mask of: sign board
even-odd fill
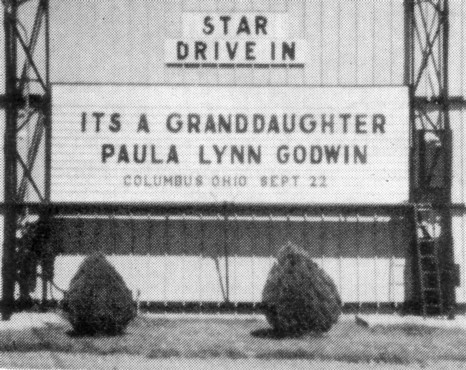
[[[165,40],[165,62],[168,67],[176,67],[190,65],[209,67],[229,67],[233,66],[244,67],[259,66],[290,67],[303,68],[307,56],[307,42],[302,39],[295,39],[290,36],[288,26],[289,22],[288,13],[182,13],[182,38]]]
[[[52,154],[52,202],[99,202],[197,204],[228,202],[244,204],[394,204],[408,201],[409,125],[408,92],[406,87],[325,87],[291,86],[157,86],[53,85]]]

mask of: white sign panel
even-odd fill
[[[182,14],[182,29],[183,36],[187,37],[198,38],[211,37],[219,39],[226,38],[249,38],[253,37],[270,38],[285,38],[289,37],[289,26],[290,22],[288,13],[213,13],[187,12]]]
[[[294,40],[290,41],[272,40],[242,41],[182,40],[169,39],[165,41],[165,61],[168,66],[181,66],[187,64],[196,64],[206,66],[233,66],[237,65],[241,67],[256,65],[279,65],[303,68],[307,57],[307,42],[304,40]]]
[[[288,27],[289,22],[287,13],[182,13],[182,38],[165,40],[165,62],[167,66],[172,67],[189,64],[217,67],[236,65],[244,67],[251,66],[266,66],[303,67],[307,56],[307,41],[300,39],[294,39],[290,37]]]
[[[407,87],[356,87],[260,86],[157,86],[55,85],[53,89],[52,162],[52,201],[57,202],[189,203],[198,204],[228,202],[244,204],[394,204],[408,201],[409,118]]]

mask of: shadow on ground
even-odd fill
[[[323,338],[325,334],[321,333],[286,333],[276,330],[272,328],[264,328],[251,331],[251,335],[256,338],[280,340],[285,339],[295,339],[304,337],[319,338]]]

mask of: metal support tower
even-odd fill
[[[448,0],[405,0],[406,37],[405,42],[406,51],[405,82],[410,86],[411,112],[411,202],[420,205],[427,205],[432,208],[432,214],[429,221],[432,237],[438,241],[441,289],[443,303],[440,312],[447,314],[453,314],[455,299],[454,267],[451,213],[452,159],[451,132],[449,114],[451,100],[448,87],[449,25],[449,13]]]
[[[0,107],[5,109],[6,120],[4,142],[4,172],[5,176],[4,189],[4,238],[2,268],[2,320],[8,320],[13,312],[15,298],[17,238],[23,226],[36,217],[47,217],[47,213],[31,215],[24,203],[28,202],[48,204],[50,199],[50,92],[49,65],[49,33],[48,0],[2,0],[4,11],[5,55],[5,95],[0,96]],[[42,176],[38,176],[34,164],[41,154],[45,163],[45,169]],[[44,184],[38,184],[36,179],[42,177]],[[31,13],[35,16],[30,18]]]

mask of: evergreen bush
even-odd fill
[[[277,261],[269,273],[263,292],[263,303],[267,320],[277,333],[284,335],[299,335],[309,332],[323,333],[329,330],[338,320],[341,310],[341,300],[335,285],[330,276],[317,265],[303,249],[290,243],[280,250]]]
[[[70,282],[70,286],[64,297],[63,307],[76,334],[86,335],[101,334],[115,335],[123,332],[127,325],[136,315],[136,309],[131,292],[127,287],[122,277],[100,252],[86,258],[80,266],[77,272]]]

